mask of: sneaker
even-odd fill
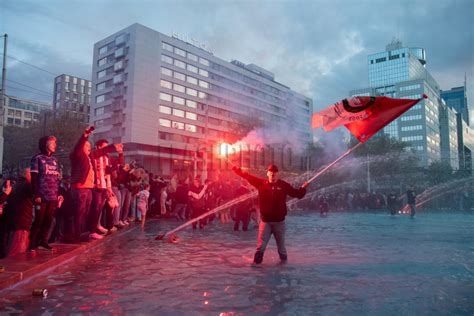
[[[124,226],[128,226],[130,224],[128,220],[124,220],[123,222]]]
[[[105,234],[109,231],[107,229],[100,225],[98,225],[97,228],[98,231],[104,234]]]
[[[88,236],[92,239],[97,239],[99,240],[105,238],[101,235],[96,233],[93,233]]]
[[[108,231],[109,233],[113,233],[117,231],[118,229],[118,228],[114,226],[115,227],[113,227],[109,230]]]
[[[125,227],[125,224],[124,226],[123,222],[120,221],[117,225],[113,226],[119,229],[121,229]]]
[[[43,247],[41,248],[48,250],[53,250],[53,246],[52,248],[48,243],[44,242],[43,242],[41,243],[40,243],[39,247]]]

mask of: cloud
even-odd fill
[[[9,33],[11,41],[10,52],[30,63],[37,64],[58,73],[74,72],[81,76],[90,77],[93,44],[108,35],[137,22],[166,34],[176,31],[190,36],[210,45],[217,56],[225,60],[237,59],[243,62],[256,64],[275,73],[277,81],[313,98],[316,111],[347,96],[350,90],[367,87],[367,55],[385,50],[385,45],[395,37],[400,38],[406,46],[426,48],[428,60],[427,67],[444,90],[463,84],[465,72],[472,87],[474,60],[472,13],[474,9],[474,1],[467,0],[413,1],[409,0],[391,1],[354,1],[348,0],[326,1],[120,1],[107,0],[71,1],[47,0],[43,1],[5,0],[0,3],[0,31]],[[25,84],[36,86],[38,77],[32,71],[30,77],[25,71],[21,77]],[[474,95],[468,88],[470,101]]]

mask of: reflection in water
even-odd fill
[[[404,217],[392,217],[388,215],[341,213],[322,218],[315,214],[292,213],[288,218],[287,245],[290,263],[280,264],[274,241],[270,241],[262,267],[251,267],[257,231],[233,232],[231,226],[216,224],[201,231],[185,230],[180,233],[181,241],[175,245],[152,240],[156,232],[175,227],[175,222],[149,222],[144,232],[136,229],[84,254],[44,275],[0,294],[0,313],[49,314],[93,313],[128,314],[282,315],[345,314],[468,314],[473,312],[473,276],[472,229],[474,222],[473,215],[425,213],[414,220]],[[30,296],[34,288],[46,288],[50,292],[47,300]]]

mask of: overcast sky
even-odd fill
[[[237,59],[245,63],[254,63],[275,73],[276,80],[312,98],[317,111],[347,96],[350,90],[368,87],[367,55],[385,50],[385,46],[395,37],[401,40],[405,46],[426,48],[427,68],[443,89],[462,86],[466,73],[471,107],[473,98],[474,30],[474,0],[387,0],[267,1],[204,1],[84,0],[80,1],[46,0],[37,1],[15,0],[1,0],[0,5],[0,34],[8,33],[8,66],[7,94],[52,102],[53,75],[65,73],[91,79],[93,44],[107,36],[136,22],[168,35],[176,32],[196,39],[210,46],[216,56],[228,61]],[[45,72],[19,62],[13,57],[53,73]],[[22,90],[39,93],[32,94]]]

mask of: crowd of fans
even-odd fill
[[[30,251],[34,252],[40,249],[53,250],[51,243],[57,242],[68,243],[80,243],[103,238],[135,222],[139,223],[143,229],[147,218],[154,217],[183,221],[196,217],[238,196],[250,192],[245,182],[217,177],[212,181],[199,176],[180,179],[175,175],[167,181],[160,177],[148,172],[135,162],[125,163],[122,144],[110,144],[104,139],[97,140],[93,148],[88,140],[94,128],[87,128],[70,154],[71,175],[61,175],[60,165],[54,154],[56,150],[56,138],[52,136],[42,137],[39,141],[39,153],[31,159],[31,167],[24,169],[17,179],[1,180],[0,207],[0,258]],[[246,200],[232,207],[211,215],[193,224],[194,229],[201,229],[215,221],[225,224],[234,219],[234,230],[239,230],[241,222],[243,231],[247,231],[252,218],[257,225],[258,219],[256,200]]]

